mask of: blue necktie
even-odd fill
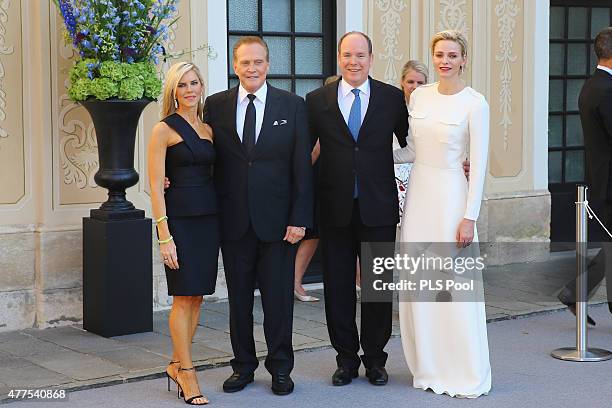
[[[355,96],[354,101],[353,101],[349,115],[348,122],[348,126],[354,140],[357,142],[359,134],[361,123],[361,102],[359,93],[359,89],[354,89],[351,91]],[[358,198],[358,192],[357,177],[355,174],[354,189],[354,193],[353,198]]]
[[[351,91],[355,96],[355,97],[351,107],[349,116],[348,121],[348,126],[354,140],[357,141],[361,124],[361,102],[359,94],[359,89],[354,89]]]

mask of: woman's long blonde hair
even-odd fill
[[[204,83],[201,72],[195,64],[187,62],[177,62],[170,67],[166,75],[163,92],[163,103],[161,117],[164,118],[172,114],[176,111],[175,103],[177,86],[181,78],[189,71],[193,71],[197,76],[202,85],[202,92],[204,92]],[[197,114],[199,118],[203,120],[203,98],[199,99],[197,109]]]

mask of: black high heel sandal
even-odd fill
[[[187,399],[178,380],[178,373],[177,376],[176,381],[178,390],[177,397],[178,398],[180,399],[182,397],[185,403],[189,405],[205,405],[209,404],[209,399],[200,394],[200,395],[193,396],[188,399]],[[193,403],[194,400],[200,398],[201,398],[205,400],[205,402],[201,404]],[[179,368],[179,371],[195,371],[194,367],[190,367],[192,368]]]
[[[178,386],[177,380],[170,375],[166,368],[167,384],[167,389],[169,393],[171,391],[170,384],[170,380],[172,380]],[[169,365],[174,364],[178,364],[181,362],[179,361],[170,361]]]

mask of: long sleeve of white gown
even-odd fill
[[[408,143],[405,147],[393,150],[393,158],[395,164],[410,163],[414,162],[415,156],[415,151],[414,138],[412,137],[412,133],[409,129],[408,134],[406,141]]]
[[[469,150],[470,170],[466,211],[464,217],[471,220],[477,220],[480,210],[484,187],[485,178],[487,170],[487,164],[489,145],[489,105],[484,98],[475,103],[469,115]]]
[[[415,145],[411,130],[409,126],[406,142],[408,144],[402,148],[393,150],[393,158],[395,164],[412,163],[415,159]],[[413,107],[415,102],[415,98],[411,97],[408,109],[409,113]],[[409,122],[410,125],[410,119]]]

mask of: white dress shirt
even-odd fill
[[[242,85],[240,85],[238,91],[236,117],[236,130],[241,141],[242,141],[244,126],[246,112],[249,101],[248,96],[249,92],[244,89]],[[265,106],[267,94],[267,83],[265,83],[254,94],[256,97],[253,102],[256,110],[256,128],[255,141],[256,143],[262,126],[265,109]]]
[[[605,71],[609,74],[612,75],[612,69],[604,66],[598,65],[597,68],[598,69]]]
[[[345,123],[348,123],[351,107],[355,98],[355,96],[352,91],[355,88],[343,79],[339,82],[338,91],[338,105],[343,116]],[[361,124],[362,124],[368,108],[370,93],[370,84],[368,79],[358,87],[361,103]]]

